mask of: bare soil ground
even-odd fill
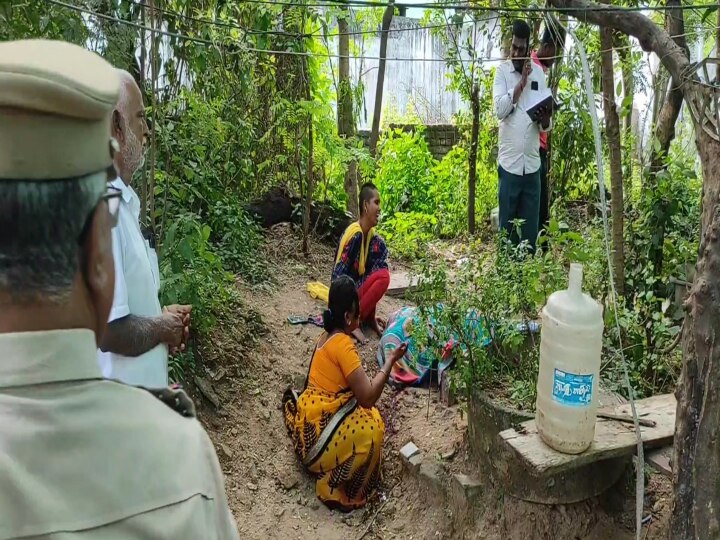
[[[506,532],[513,530],[513,516],[501,516],[502,505],[496,505],[466,531],[451,526],[451,512],[442,506],[421,486],[403,473],[398,450],[411,439],[429,456],[439,461],[445,456],[444,468],[452,472],[466,470],[464,438],[466,423],[461,407],[447,407],[440,403],[437,392],[426,389],[408,389],[397,391],[387,387],[378,405],[386,424],[384,459],[384,488],[367,508],[348,514],[329,511],[315,498],[314,483],[300,468],[284,425],[280,409],[281,395],[290,383],[301,389],[315,342],[322,330],[312,325],[290,326],[286,320],[289,314],[305,315],[319,313],[323,307],[306,292],[307,281],[315,280],[328,281],[333,254],[330,247],[313,243],[309,260],[301,256],[299,235],[283,228],[270,232],[266,249],[269,260],[276,261],[273,286],[251,287],[239,284],[247,305],[261,314],[268,331],[251,347],[225,345],[221,339],[214,345],[223,347],[228,356],[216,365],[209,365],[203,375],[213,388],[220,406],[212,405],[192,388],[200,416],[216,446],[225,476],[228,497],[242,539],[374,539],[508,538],[500,530],[504,519]],[[377,371],[376,350],[378,339],[368,331],[369,343],[359,348],[365,369],[370,373]],[[593,538],[625,538],[626,526],[605,523]],[[379,314],[385,317],[405,303],[400,299],[384,298],[379,307]],[[667,496],[661,495],[655,509],[659,515],[666,514]]]

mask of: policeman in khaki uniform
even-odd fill
[[[167,389],[154,392],[103,379],[97,361],[97,345],[105,329],[113,298],[114,278],[111,230],[117,218],[118,193],[107,186],[113,176],[110,134],[111,114],[117,101],[119,85],[117,71],[98,56],[68,43],[36,40],[0,43],[0,540],[22,538],[65,539],[233,539],[239,537],[224,494],[223,479],[214,448],[195,416],[191,403],[184,394]]]

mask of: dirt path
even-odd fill
[[[527,531],[526,516],[505,515],[499,496],[489,497],[484,518],[469,528],[453,532],[451,510],[410,477],[403,475],[398,450],[411,439],[435,462],[436,456],[456,454],[454,460],[444,465],[454,473],[467,468],[464,443],[466,422],[460,409],[439,404],[437,393],[418,389],[395,391],[387,387],[378,405],[386,424],[383,490],[367,508],[346,515],[328,510],[316,499],[313,481],[304,473],[299,465],[283,423],[280,407],[281,394],[293,382],[297,388],[303,385],[314,344],[322,330],[313,326],[290,326],[286,320],[289,314],[305,315],[319,313],[323,306],[308,295],[305,284],[313,279],[327,282],[333,253],[326,245],[314,244],[310,261],[300,257],[300,242],[295,234],[280,230],[269,236],[266,255],[269,260],[280,261],[271,287],[249,287],[239,284],[247,306],[260,313],[268,331],[247,353],[236,352],[243,347],[228,347],[221,338],[214,346],[222,350],[221,365],[211,366],[204,375],[218,395],[219,409],[195,394],[199,415],[216,445],[226,479],[226,490],[242,539],[317,539],[328,540],[393,539],[504,538],[515,526]],[[632,538],[628,531],[632,526],[631,517],[627,524],[602,518],[590,539]],[[359,349],[364,366],[370,375],[377,371],[376,351],[378,338],[369,336],[371,341]],[[379,314],[385,317],[404,304],[400,299],[384,298],[379,307]],[[652,528],[648,538],[662,538],[667,525]],[[659,510],[656,496],[648,505],[657,516],[668,512]],[[575,538],[571,522],[563,537]],[[530,507],[530,519],[534,521],[536,509]],[[632,515],[632,508],[625,510],[625,519]],[[667,501],[667,494],[663,494],[660,501]],[[651,489],[656,495],[663,490]]]
[[[308,280],[326,278],[330,271],[331,251],[323,246],[314,246],[315,255],[309,263],[291,258],[277,277],[278,285],[270,292],[261,292],[241,286],[246,303],[261,314],[269,332],[259,342],[251,356],[237,359],[242,377],[226,377],[214,384],[223,405],[218,415],[205,403],[200,406],[201,416],[216,444],[226,478],[226,487],[231,507],[237,520],[241,538],[353,539],[363,535],[381,504],[383,509],[366,538],[374,538],[375,530],[382,530],[382,538],[447,538],[417,516],[412,508],[423,508],[417,494],[404,492],[397,449],[416,436],[422,439],[423,449],[445,454],[461,444],[465,425],[457,408],[446,408],[437,402],[437,394],[413,389],[396,392],[387,387],[379,406],[386,423],[384,486],[379,501],[349,515],[329,511],[315,498],[314,483],[300,468],[282,420],[280,402],[283,391],[294,381],[301,385],[306,375],[313,346],[322,330],[313,326],[290,326],[285,320],[290,313],[304,315],[321,312],[321,304],[311,299],[305,289]],[[365,369],[372,374],[378,369],[375,354],[378,340],[374,336],[360,350]],[[401,300],[385,298],[379,307],[379,314],[384,317],[404,304]],[[389,496],[392,500],[382,505]]]

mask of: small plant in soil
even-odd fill
[[[602,236],[598,233],[596,224],[575,222],[561,228],[558,221],[552,220],[546,235],[541,236],[536,254],[531,255],[525,246],[512,247],[503,237],[490,246],[476,242],[468,247],[467,257],[452,268],[443,261],[424,261],[419,268],[420,281],[415,299],[428,325],[417,325],[415,337],[421,347],[429,348],[440,359],[449,340],[454,343],[452,382],[457,395],[465,395],[469,389],[482,389],[501,401],[525,410],[534,410],[539,354],[539,334],[528,332],[528,323],[539,320],[539,313],[550,294],[567,287],[567,270],[571,261],[584,263],[584,290],[604,306],[605,328],[602,373],[603,381],[610,389],[623,393],[621,351],[629,365],[631,379],[639,397],[665,392],[677,369],[677,352],[667,345],[679,330],[665,313],[669,309],[652,309],[658,300],[649,296],[621,299],[618,310],[620,334],[614,321],[615,312],[610,307],[607,267]],[[656,344],[663,342],[665,349],[659,350]]]
[[[528,332],[529,323],[537,320],[539,311],[550,293],[564,286],[567,257],[558,256],[558,251],[569,254],[572,250],[559,248],[540,250],[533,257],[525,244],[515,247],[501,237],[490,249],[480,244],[471,244],[468,256],[452,269],[444,263],[426,262],[420,270],[420,282],[416,297],[420,312],[428,324],[418,325],[416,338],[420,346],[434,351],[439,358],[449,342],[453,344],[454,373],[453,383],[460,396],[472,388],[481,388],[508,400],[515,406],[526,409],[534,407],[539,347],[538,336]],[[556,245],[574,243],[575,239],[557,233],[552,238]]]

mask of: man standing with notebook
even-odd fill
[[[548,107],[541,109],[538,115],[532,117],[526,112],[536,105],[547,92],[547,86],[543,70],[537,65],[530,61],[530,27],[525,21],[517,20],[513,24],[513,32],[510,58],[497,68],[493,89],[495,109],[499,121],[499,211],[500,225],[509,235],[510,240],[516,245],[522,241],[527,241],[534,252],[539,226],[540,196],[540,174],[541,164],[539,150],[540,145],[539,134],[550,130],[552,109]],[[519,235],[514,220],[521,220]]]

